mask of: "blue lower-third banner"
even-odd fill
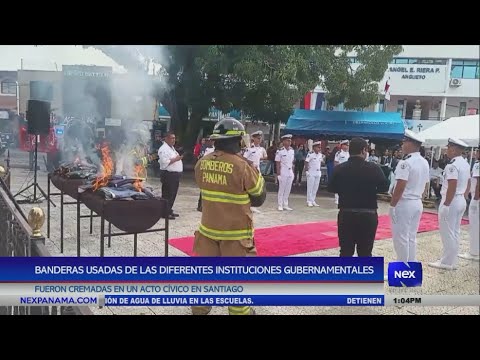
[[[105,295],[103,305],[108,306],[254,306],[355,306],[384,306],[384,295],[265,295],[243,296],[209,296],[205,295],[191,296],[167,296],[145,295]]]

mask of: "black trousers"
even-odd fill
[[[202,200],[201,193],[198,200],[197,210],[200,210],[201,212],[202,208]]]
[[[295,161],[294,168],[294,178],[293,183],[297,182],[297,178],[298,179],[298,183],[301,183],[303,171],[304,169],[305,161],[301,160],[297,161]]]
[[[181,176],[181,172],[170,172],[163,169],[160,173],[160,179],[162,183],[162,197],[168,201],[168,210],[171,215],[173,212],[172,208],[176,198],[179,186]]]
[[[340,247],[340,257],[351,257],[355,254],[355,246],[359,257],[371,257],[378,224],[378,213],[355,212],[340,210],[338,214],[338,232]]]

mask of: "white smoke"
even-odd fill
[[[64,119],[65,129],[63,143],[61,149],[62,161],[67,162],[72,162],[78,159],[85,161],[88,159],[96,165],[99,165],[101,162],[95,148],[95,144],[96,134],[95,135],[96,124],[101,118],[98,109],[98,101],[94,96],[88,93],[85,88],[87,85],[80,83],[77,88],[73,89],[70,94],[71,98],[75,103],[77,109],[82,109],[82,114],[71,114],[65,113]]]
[[[112,117],[121,120],[122,126],[124,133],[124,142],[119,150],[115,152],[116,166],[116,174],[131,177],[136,176],[135,171],[135,164],[138,159],[148,154],[148,149],[147,147],[151,140],[151,134],[147,124],[152,124],[156,117],[157,107],[157,103],[153,95],[157,79],[154,75],[149,75],[145,72],[135,71],[122,75],[118,75],[114,80],[112,84]]]
[[[130,177],[136,177],[135,166],[137,161],[148,153],[147,147],[151,140],[151,134],[147,124],[153,122],[157,115],[158,105],[155,95],[158,96],[161,91],[167,91],[162,64],[164,67],[169,59],[164,46],[143,45],[96,45],[95,48],[99,49],[127,69],[127,73],[114,76],[112,83],[112,118],[121,120],[124,136],[124,143],[115,153],[115,171],[117,175],[124,175]]]
[[[134,176],[135,161],[137,158],[134,154],[135,148],[139,149],[139,144],[147,145],[151,139],[151,135],[146,124],[156,118],[157,104],[154,94],[158,97],[163,91],[167,91],[167,82],[165,78],[165,68],[171,60],[166,47],[159,45],[82,45],[83,48],[94,48],[101,51],[120,66],[126,69],[126,73],[113,73],[111,79],[111,118],[121,120],[125,135],[125,140],[122,146],[113,155],[117,166],[116,173],[121,172],[128,176]],[[88,158],[97,165],[101,163],[94,147],[96,132],[97,121],[102,119],[99,112],[99,102],[95,95],[86,90],[84,83],[78,82],[78,89],[74,89],[74,100],[83,115],[66,113],[64,108],[63,114],[67,121],[64,134],[62,154],[62,161],[70,162],[79,158],[83,160]]]

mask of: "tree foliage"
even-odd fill
[[[130,46],[112,46],[98,45],[97,47],[129,70],[141,71],[145,66],[144,61],[139,58],[138,53],[149,52],[148,56],[162,65],[161,73],[163,80],[157,89],[156,95],[170,113],[174,130],[183,134],[184,139],[187,143],[193,140],[198,132],[201,120],[213,106],[225,112],[235,109],[241,110],[250,117],[271,123],[285,122],[291,113],[295,103],[319,84],[327,93],[326,97],[329,104],[334,106],[343,102],[347,109],[365,108],[378,100],[378,83],[383,77],[390,60],[403,49],[397,45],[173,45],[158,47],[159,51],[138,47],[134,52]],[[354,52],[359,64],[351,64],[349,57]]]

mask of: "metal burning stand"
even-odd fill
[[[47,205],[47,237],[50,237],[50,230],[51,226],[50,223],[51,215],[50,200],[52,196],[60,196],[60,252],[63,253],[64,249],[64,205],[75,205],[79,206],[78,202],[78,186],[84,185],[84,180],[78,179],[62,179],[63,183],[56,182],[52,181],[52,176],[49,172],[48,176],[47,189],[48,202]],[[94,215],[92,210],[90,210],[90,215],[81,215],[80,218],[90,218],[90,230],[89,235],[93,234],[93,217],[99,217],[98,215]],[[62,184],[67,181],[72,183],[71,191],[66,191],[64,184]],[[56,188],[61,191],[58,193],[51,193],[51,183],[53,183]],[[65,194],[75,199],[75,201],[66,202],[64,199]],[[78,215],[77,218],[77,239],[79,235]],[[77,255],[80,256],[80,250],[77,248]],[[57,176],[55,177],[59,178],[61,177]]]
[[[135,231],[125,231],[117,233],[112,233],[112,222],[105,219],[105,211],[106,207],[116,203],[120,204],[122,200],[105,200],[100,198],[100,196],[90,192],[78,193],[78,187],[84,184],[84,180],[78,179],[67,179],[59,176],[48,174],[47,197],[48,201],[47,206],[47,237],[50,237],[51,221],[51,210],[50,205],[51,197],[60,195],[60,250],[62,254],[64,250],[64,205],[76,205],[77,213],[76,233],[77,239],[77,256],[81,257],[81,219],[86,218],[90,219],[89,235],[93,235],[93,217],[101,217],[100,228],[100,256],[104,257],[105,238],[108,238],[108,247],[111,248],[111,239],[113,236],[134,235],[134,256],[137,256],[137,246],[138,234],[157,232],[165,232],[165,257],[168,257],[169,223],[166,200],[162,199],[155,199],[155,209],[157,212],[158,218],[146,229],[136,226],[129,226]],[[149,229],[156,224],[161,217],[165,218],[165,226],[161,228]],[[81,215],[81,204],[84,204],[90,211],[90,215]],[[61,192],[58,193],[51,193],[51,183]],[[153,200],[132,200],[139,205]],[[74,201],[65,201],[64,196],[65,194],[76,200]],[[108,221],[108,232],[105,234],[105,221]],[[126,227],[118,223],[119,228]],[[136,211],[131,211],[132,216]],[[132,201],[128,201],[131,206]]]
[[[158,212],[158,216],[152,224],[144,229],[138,226],[126,225],[120,222],[116,225],[114,221],[108,221],[108,233],[105,235],[105,225],[107,208],[110,206],[114,207],[123,202],[122,200],[106,200],[102,198],[97,194],[90,192],[85,192],[78,195],[77,200],[77,255],[80,256],[80,225],[81,219],[88,216],[80,216],[80,204],[82,203],[93,212],[97,214],[95,217],[100,217],[100,256],[104,257],[105,238],[108,238],[107,246],[111,248],[111,237],[115,236],[134,235],[134,256],[137,257],[137,242],[138,234],[158,232],[165,232],[164,240],[165,248],[164,256],[168,258],[169,222],[167,211],[167,201],[163,199],[139,200],[127,201],[123,203],[132,205],[132,203],[143,204],[154,201],[155,208]],[[165,220],[165,224],[163,228],[149,229],[154,226],[162,216]],[[121,230],[125,229],[124,231],[113,234],[111,228],[112,222]],[[136,212],[130,209],[130,215],[134,215]],[[133,232],[128,230],[133,228]]]

